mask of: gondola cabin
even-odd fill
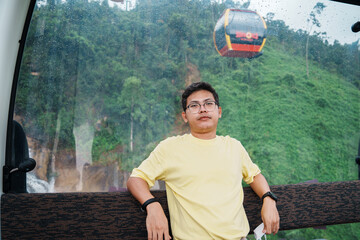
[[[265,21],[259,14],[254,11],[249,10],[231,9],[226,9],[223,14],[217,22],[213,33],[215,48],[221,56],[231,57],[252,58],[260,56],[262,53],[262,49],[266,41],[266,35],[267,27]]]

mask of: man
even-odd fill
[[[276,234],[279,228],[279,217],[276,205],[276,198],[270,191],[268,184],[257,166],[251,160],[240,142],[228,136],[224,137],[216,135],[217,124],[222,112],[217,94],[210,84],[203,82],[196,82],[187,87],[182,96],[182,104],[183,108],[182,117],[185,122],[189,124],[191,133],[166,139],[159,144],[150,155],[139,167],[134,169],[127,183],[128,189],[142,205],[143,209],[147,211],[146,225],[148,233],[148,239],[170,239],[167,219],[160,204],[154,198],[149,190],[157,179],[165,181],[172,233],[175,239],[189,239],[193,240],[206,239],[245,239],[249,231],[249,224],[243,206],[243,197],[242,180],[249,184],[257,195],[263,200],[261,215],[265,226],[263,232]]]

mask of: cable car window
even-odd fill
[[[245,33],[251,30],[257,32],[263,29],[264,27],[263,21],[260,16],[256,14],[252,14],[248,12],[242,12],[242,14],[234,14],[237,12],[230,12],[229,21],[229,25],[235,25],[229,30],[229,34],[231,34],[236,35],[236,31],[243,30]]]
[[[360,91],[359,34],[350,29],[358,20],[359,6],[329,1],[300,1],[290,5],[287,1],[215,1],[131,0],[117,1],[43,0],[37,2],[28,34],[20,71],[15,106],[14,119],[22,125],[27,136],[30,155],[37,163],[35,169],[27,175],[27,192],[93,192],[124,191],[131,170],[147,157],[157,144],[166,137],[186,133],[188,128],[181,118],[180,94],[184,87],[195,81],[208,81],[218,91],[223,112],[218,128],[218,135],[229,135],[240,140],[269,182],[274,185],[317,181],[322,182],[358,180],[358,167],[354,161],[359,149],[360,127]],[[268,239],[356,239],[360,234],[358,224],[329,227],[325,230],[311,229],[282,232]],[[158,182],[155,188],[164,189],[163,183]],[[246,52],[238,53],[224,54],[229,50]]]
[[[234,29],[240,28],[243,26],[251,26],[255,22],[257,23],[260,18],[260,16],[256,14],[253,14],[250,12],[243,11],[242,14],[235,14],[238,12],[231,11],[229,17],[229,24],[234,23]]]

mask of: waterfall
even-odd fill
[[[51,177],[49,182],[37,178],[33,172],[30,172],[26,174],[27,187],[27,191],[30,193],[50,193],[54,192],[54,187],[55,181],[54,177]]]
[[[26,185],[28,193],[51,193],[55,192],[54,189],[55,183],[55,179],[54,177],[50,177],[48,182],[37,177],[35,173],[35,169],[33,171],[26,173]],[[35,150],[31,147],[29,147],[29,157],[34,158],[36,158],[35,154]]]

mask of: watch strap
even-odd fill
[[[262,199],[262,203],[266,197],[271,197],[276,203],[278,199],[277,198],[272,192],[269,191],[267,192],[263,195],[261,199]]]
[[[141,209],[144,213],[146,211],[146,207],[150,204],[155,202],[159,202],[160,201],[156,198],[151,198],[149,199],[142,204]]]

